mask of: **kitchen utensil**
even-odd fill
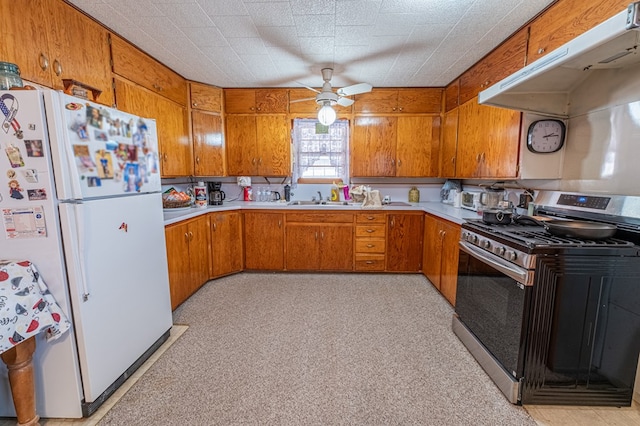
[[[480,198],[480,202],[484,210],[485,209],[493,209],[498,207],[500,201],[502,201],[504,197],[504,191],[500,190],[486,190],[481,193]]]
[[[482,219],[484,223],[489,224],[505,225],[511,223],[513,214],[511,210],[490,209],[482,211]]]
[[[605,239],[611,237],[616,233],[617,229],[615,225],[590,221],[570,220],[548,220],[544,221],[538,220],[532,217],[523,215],[513,219],[516,223],[529,222],[544,227],[546,231],[554,235],[558,236],[582,239],[593,240]]]

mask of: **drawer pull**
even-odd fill
[[[373,248],[375,246],[372,244],[367,244],[368,249],[369,248]]]
[[[368,260],[370,261],[366,261],[366,264],[371,265],[369,264],[374,264],[374,261]]]
[[[376,218],[372,216],[368,216],[367,219],[368,220],[373,220]]]
[[[366,232],[368,233],[372,233],[376,231],[372,229],[371,229],[367,229]]]

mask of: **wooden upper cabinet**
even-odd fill
[[[431,116],[418,115],[414,116],[397,116],[396,165],[395,169],[397,177],[437,177],[439,169],[440,127],[440,116]]]
[[[224,142],[222,118],[219,114],[209,113],[204,111],[192,110],[192,132],[193,140],[194,172],[196,176],[226,176],[225,146]]]
[[[121,38],[112,34],[111,38],[113,65],[113,72],[142,86],[158,94],[174,101],[186,107],[187,103],[187,84],[185,79],[140,50]]]
[[[355,95],[354,113],[439,113],[441,108],[443,88],[410,88],[408,89],[373,89],[372,92]]]
[[[189,82],[190,98],[190,104],[192,108],[205,111],[220,113],[222,112],[222,100],[223,92],[221,88],[195,82]]]
[[[192,146],[188,137],[187,113],[185,107],[157,94],[123,79],[116,78],[117,108],[126,112],[155,119],[157,128],[162,177],[189,176],[193,174],[193,157]]]
[[[442,130],[442,141],[440,151],[440,166],[439,177],[452,178],[456,176],[457,140],[458,140],[458,125],[459,109],[455,108],[444,114]]]
[[[0,57],[4,61],[16,63],[20,69],[22,79],[60,90],[64,89],[63,79],[75,80],[103,92],[96,101],[109,106],[113,105],[113,98],[108,33],[106,29],[71,6],[61,1],[32,0],[23,2],[0,0],[0,25],[2,37],[0,44]]]
[[[229,114],[240,114],[263,113],[267,114],[278,113],[287,113],[288,109],[289,97],[287,89],[224,89],[225,103],[225,112]]]
[[[459,103],[463,104],[476,96],[481,91],[487,88],[525,66],[527,46],[528,28],[523,28],[499,46],[471,68],[460,77],[459,99]]]
[[[460,79],[456,79],[455,81],[451,83],[445,88],[444,95],[444,111],[447,112],[459,106]]]
[[[397,117],[356,117],[354,121],[350,161],[351,176],[360,177],[388,177],[395,176],[396,143],[397,135]]]
[[[528,49],[527,54],[527,62],[531,63],[595,26],[603,22],[610,17],[626,9],[631,0],[605,0],[586,2],[579,0],[565,0],[557,2],[531,23]]]
[[[456,176],[463,178],[517,178],[518,153],[520,133],[521,113],[518,111],[477,104],[477,97],[459,107]]]
[[[287,176],[291,174],[291,164],[290,149],[291,145],[290,126],[289,121],[285,115],[256,116],[256,125],[258,152],[258,162],[257,175],[264,176]]]

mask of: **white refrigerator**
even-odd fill
[[[39,334],[34,362],[37,412],[41,417],[76,418],[89,416],[115,391],[126,378],[168,338],[172,323],[163,220],[157,138],[155,122],[50,90],[0,91],[0,205],[3,218],[0,240],[0,259],[30,260],[39,271],[43,280],[72,324],[71,330],[57,340],[47,341]],[[5,365],[0,362],[0,416],[15,416]]]

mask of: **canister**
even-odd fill
[[[413,186],[409,191],[408,201],[411,203],[418,203],[420,198],[420,193],[417,187]]]
[[[23,87],[23,83],[20,74],[18,66],[15,64],[7,62],[0,62],[0,90],[7,90],[13,87]]]
[[[207,190],[204,182],[200,181],[194,188],[195,203],[196,207],[203,208],[207,206]]]

